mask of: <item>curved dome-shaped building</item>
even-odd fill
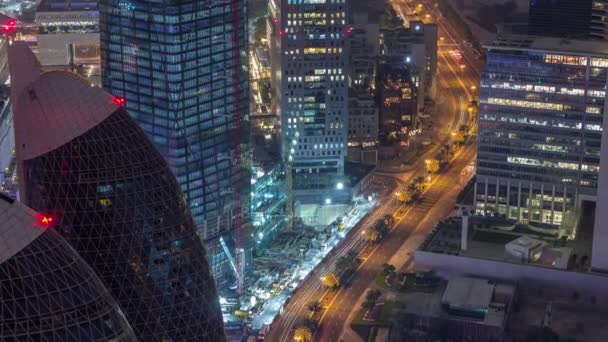
[[[98,275],[117,301],[138,338],[143,341],[224,341],[223,325],[219,301],[202,244],[178,183],[162,157],[140,127],[132,120],[122,106],[123,100],[114,97],[77,76],[66,72],[52,71],[29,77],[14,99],[16,153],[19,169],[21,199],[33,209],[56,216],[58,230]],[[20,46],[13,46],[9,52],[10,65],[12,78],[18,78],[28,58],[17,57],[25,52]]]
[[[54,218],[44,216],[0,193],[0,341],[64,341],[68,342],[95,341],[137,341],[122,312],[100,280],[86,263],[55,230],[49,228]]]

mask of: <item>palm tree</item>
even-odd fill
[[[296,329],[294,335],[294,340],[300,342],[312,342],[312,333],[311,329],[307,327],[301,326]]]
[[[408,191],[401,191],[398,196],[398,200],[403,203],[407,203],[411,201],[412,199],[412,194]]]
[[[321,280],[323,284],[327,287],[332,288],[338,287],[340,285],[340,281],[336,274],[332,272],[330,272],[321,277]]]
[[[308,307],[309,311],[310,311],[314,314],[315,314],[320,311],[321,311],[322,307],[319,301],[317,300],[310,302],[307,307]]]
[[[366,300],[375,302],[380,298],[381,294],[382,293],[378,290],[374,290],[369,290],[366,295]]]
[[[370,231],[364,231],[363,234],[363,238],[369,241],[374,242],[378,242],[380,239],[378,232],[374,229]]]
[[[379,240],[383,240],[388,234],[389,233],[389,229],[388,227],[383,220],[378,220],[374,226],[374,230],[378,233],[378,238]]]
[[[345,255],[340,257],[337,261],[336,264],[336,268],[341,271],[343,271],[347,269],[352,269],[357,267],[359,263],[358,254],[355,250],[349,250]]]
[[[383,218],[386,223],[386,224],[391,225],[394,223],[394,219],[392,215],[393,214],[385,214]]]
[[[439,171],[440,167],[439,161],[436,159],[430,159],[427,164],[426,166],[427,168],[427,172],[432,174],[436,174]]]

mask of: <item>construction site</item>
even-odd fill
[[[385,180],[367,181],[365,190],[353,194],[353,200],[348,203],[332,203],[300,204],[291,197],[290,161],[280,162],[280,149],[276,133],[266,121],[256,127],[254,118],[252,128],[252,148],[253,154],[251,178],[251,229],[247,231],[247,238],[253,244],[252,260],[245,262],[252,265],[244,274],[242,292],[223,291],[220,300],[228,335],[231,328],[235,329],[245,326],[252,331],[258,331],[273,320],[302,280],[314,273],[313,270],[363,217],[374,208],[377,196],[388,188]],[[358,172],[351,181],[355,184],[364,182],[367,172]]]

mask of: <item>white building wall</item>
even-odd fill
[[[608,121],[606,118],[608,114],[608,106],[604,106],[604,115],[600,157],[600,171],[598,177],[598,185],[593,238],[591,264],[592,269],[608,271]]]
[[[524,287],[542,287],[546,292],[553,291],[562,291],[570,292],[574,290],[578,291],[581,296],[596,296],[598,301],[604,301],[604,304],[608,304],[608,276],[603,274],[576,272],[546,267],[512,263],[483,259],[434,253],[423,251],[416,251],[414,257],[416,270],[425,270],[434,269],[440,276],[449,277],[464,275],[469,275],[514,282],[518,282]]]

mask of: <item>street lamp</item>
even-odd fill
[[[325,204],[329,205],[330,203],[331,205],[332,201],[330,198],[326,198],[325,200]]]
[[[342,182],[338,182],[336,186],[336,187],[338,190],[342,190],[344,188],[344,184]]]
[[[478,88],[474,85],[473,85],[469,88],[473,91],[474,91]]]

